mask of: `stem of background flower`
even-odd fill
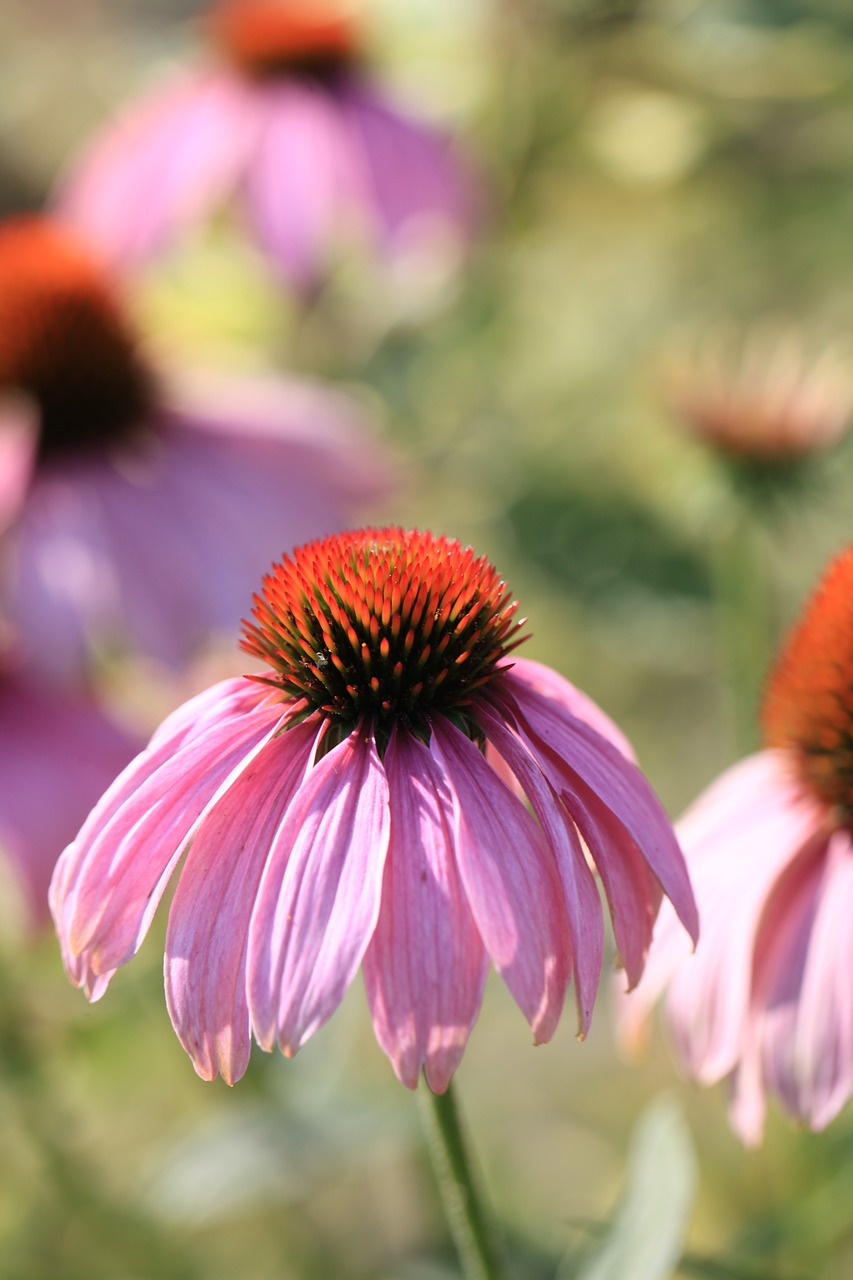
[[[419,1091],[431,1158],[449,1225],[467,1280],[507,1280],[508,1275],[496,1233],[479,1198],[454,1096],[451,1085],[444,1094],[435,1094],[427,1087]]]
[[[723,673],[729,690],[735,745],[739,756],[755,750],[758,744],[761,691],[774,654],[776,642],[776,617],[765,548],[762,544],[763,529],[749,511],[738,510],[722,528],[715,551],[715,585],[717,616],[717,633]]]

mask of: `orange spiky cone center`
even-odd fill
[[[762,715],[767,746],[790,749],[794,753],[800,778],[810,792],[836,812],[839,822],[848,823],[853,817],[853,545],[832,562],[783,649],[768,684]]]
[[[357,56],[360,45],[360,29],[351,10],[333,0],[224,0],[213,8],[205,21],[209,38],[224,57],[245,74],[261,76],[289,70],[316,70],[333,69],[350,62]]]
[[[514,602],[492,564],[458,542],[428,533],[389,527],[333,535],[295,550],[268,574],[254,602],[254,623],[246,622],[243,648],[268,663],[274,674],[262,678],[334,723],[346,732],[367,719],[386,735],[400,721],[422,736],[429,737],[429,715],[440,711],[468,730],[466,707],[496,672],[499,661],[522,641]]]
[[[36,217],[13,220],[0,226],[0,390],[26,394],[37,403],[40,422],[40,456],[45,457],[102,448],[126,437],[150,408],[154,397],[151,377],[138,353],[132,329],[102,273],[70,234],[47,221]]]

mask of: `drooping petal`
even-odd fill
[[[201,1078],[212,1079],[220,1072],[229,1085],[244,1074],[250,1056],[251,1032],[246,990],[246,948],[249,923],[272,840],[308,768],[318,733],[316,717],[283,732],[267,743],[264,749],[208,811],[196,830],[171,904],[165,951],[166,998],[174,1028]]]
[[[166,92],[160,87],[97,138],[71,170],[55,201],[62,216],[82,231],[105,259],[120,266],[131,266],[147,260],[218,203],[233,188],[252,144],[256,123],[251,96],[235,78],[213,72],[186,77]]]
[[[247,978],[251,1018],[256,1038],[268,1050],[276,1041],[289,1057],[332,1015],[356,973],[377,924],[390,828],[388,782],[372,735],[357,729],[315,765],[291,802],[271,847],[250,925]]]
[[[422,1066],[431,1090],[443,1093],[460,1061],[481,1002],[489,962],[461,885],[454,852],[452,799],[445,778],[428,749],[406,732],[395,730],[385,756],[391,807],[390,844],[385,868],[381,907],[374,935],[364,957],[364,977],[377,1039],[391,1060],[398,1078],[410,1088],[416,1087]]]
[[[204,704],[211,723],[175,751],[171,739],[163,736],[128,766],[92,811],[74,842],[64,851],[58,863],[50,889],[50,903],[70,977],[92,996],[95,978],[113,971],[134,955],[146,933],[161,896],[192,829],[220,789],[231,784],[282,721],[286,705],[269,700],[268,690],[249,681],[224,681],[221,687],[223,714],[217,718],[209,701]],[[177,720],[179,738],[187,732],[181,716]]]
[[[336,97],[317,85],[296,80],[262,85],[255,91],[264,117],[246,179],[245,199],[261,245],[294,285],[309,291],[323,274],[336,241],[345,240],[355,230],[354,223],[362,214],[365,197],[353,147],[347,138]]]
[[[656,925],[648,963],[639,987],[620,1004],[620,1019],[629,1036],[635,1033],[654,1001],[667,988],[667,1021],[678,1055],[688,1071],[705,1084],[717,1081],[730,1072],[744,1052],[748,1029],[757,925],[771,889],[781,872],[814,832],[817,815],[814,806],[803,799],[790,779],[783,752],[762,752],[736,764],[698,798],[677,825],[702,917],[702,936],[694,954],[670,904],[663,902]]]
[[[431,752],[444,773],[453,801],[456,855],[461,878],[479,933],[494,963],[531,1026],[538,1044],[550,1039],[558,1023],[571,973],[571,941],[563,890],[556,862],[541,829],[514,794],[508,790],[471,741],[441,716],[432,721]]]
[[[751,1010],[764,1087],[776,1093],[791,1114],[819,1130],[834,1117],[853,1092],[853,1005],[849,989],[850,959],[849,907],[853,885],[853,850],[849,833],[840,830],[828,838],[820,833],[799,852],[779,878],[768,901],[756,937],[753,1005]]]
[[[487,705],[478,709],[477,718],[487,736],[518,779],[537,816],[555,857],[562,882],[572,942],[572,959],[580,1035],[588,1033],[601,972],[604,941],[603,915],[598,890],[582,849],[576,829],[567,811],[522,743]]]
[[[397,106],[391,107],[365,80],[348,77],[340,83],[337,96],[351,139],[347,145],[360,153],[372,192],[372,201],[382,237],[393,246],[418,233],[438,227],[461,238],[468,235],[474,220],[474,199],[472,185],[448,139],[426,125],[409,117]]]
[[[519,684],[562,706],[571,716],[584,722],[610,742],[629,760],[636,761],[636,756],[630,743],[616,723],[587,695],[553,669],[534,660],[512,656],[500,664],[506,671],[511,687]]]
[[[694,941],[698,936],[698,914],[684,859],[670,821],[654,791],[639,769],[594,729],[539,692],[514,680],[511,672],[504,676],[510,696],[500,689],[495,696],[558,793],[569,792],[589,811],[588,798],[610,812],[642,855]],[[583,831],[581,814],[573,815]]]

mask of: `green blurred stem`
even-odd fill
[[[500,1246],[493,1227],[479,1197],[454,1095],[451,1085],[443,1095],[434,1094],[428,1087],[420,1090],[422,1110],[433,1167],[450,1229],[467,1280],[507,1280],[508,1275]]]
[[[720,531],[714,555],[718,640],[724,677],[729,690],[736,747],[740,755],[756,750],[759,738],[759,718],[761,694],[775,646],[776,621],[773,594],[769,576],[765,528],[746,511],[734,512]]]

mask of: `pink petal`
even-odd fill
[[[677,1051],[687,1070],[705,1084],[729,1074],[744,1052],[751,992],[756,929],[767,898],[778,875],[815,830],[815,807],[803,801],[788,775],[786,759],[778,752],[763,752],[744,760],[722,775],[691,807],[677,825],[702,916],[702,936],[692,958],[687,939],[670,904],[664,902],[659,913],[647,967],[637,990],[620,1005],[620,1016],[629,1035],[635,1030],[659,995],[667,988],[667,1020]]]
[[[532,1028],[537,1044],[551,1038],[560,1016],[571,973],[571,944],[562,887],[556,862],[541,830],[519,800],[506,788],[475,746],[442,716],[432,721],[431,751],[444,773],[453,799],[456,856],[462,882],[479,932],[491,957]]]
[[[332,1015],[355,975],[377,924],[390,825],[388,783],[371,734],[358,730],[319,760],[299,789],[274,840],[260,886],[249,934],[248,967],[249,1006],[256,1038],[268,1050],[276,1040],[289,1057]]]
[[[535,762],[518,739],[486,705],[477,710],[477,717],[487,736],[517,777],[534,810],[553,852],[561,877],[572,942],[573,968],[580,1035],[586,1035],[589,1028],[601,973],[604,939],[603,915],[597,886],[585,858],[574,824]]]
[[[232,189],[251,146],[256,124],[252,100],[237,79],[218,73],[190,76],[170,88],[156,90],[106,129],[77,163],[57,197],[58,210],[65,219],[79,228],[105,259],[127,267],[149,258],[209,211]]]
[[[19,672],[0,675],[0,844],[13,863],[24,892],[32,926],[48,923],[48,886],[59,854],[80,826],[91,806],[139,748],[139,744],[105,716],[94,701],[48,688]]]
[[[25,403],[4,397],[0,405],[0,535],[4,532],[18,514],[33,473],[38,446],[38,433],[35,410]]]
[[[377,927],[364,958],[364,977],[377,1039],[389,1057],[401,1082],[415,1089],[422,1066],[431,1090],[443,1093],[459,1063],[480,1006],[489,962],[461,886],[454,853],[452,800],[445,779],[427,748],[405,731],[393,733],[384,761],[389,787],[391,815],[390,840]]]
[[[209,700],[204,705],[206,723],[201,733],[176,749],[165,735],[133,761],[92,811],[75,841],[62,853],[51,884],[50,903],[70,977],[92,995],[95,977],[106,975],[131,958],[141,944],[168,881],[195,824],[219,792],[235,780],[282,721],[284,704],[269,700],[268,689],[249,681],[226,681],[220,684],[222,715],[216,720]],[[186,737],[186,724],[178,717],[178,742]]]
[[[256,92],[264,123],[256,143],[246,181],[246,203],[262,247],[296,286],[307,290],[315,285],[323,272],[335,242],[345,240],[356,216],[360,218],[365,199],[352,145],[348,140],[336,97],[325,89],[306,82],[278,82],[257,88]]]
[[[777,1093],[788,1111],[814,1128],[823,1128],[838,1112],[853,1091],[853,1007],[850,995],[850,895],[853,888],[853,849],[849,833],[841,830],[827,839],[821,834],[805,846],[780,877],[766,907],[756,939],[753,1011],[765,1086]]]
[[[573,717],[582,721],[611,743],[629,760],[635,761],[636,757],[631,744],[613,720],[589,697],[554,670],[546,665],[530,659],[512,657],[505,660],[501,665],[506,671],[511,685],[519,684],[558,704]]]
[[[351,148],[361,153],[372,190],[376,216],[385,239],[394,243],[420,226],[426,228],[435,223],[460,235],[467,235],[474,220],[474,199],[470,181],[446,136],[406,115],[402,110],[389,104],[364,80],[351,77],[341,83],[338,95],[341,110],[352,135]]]
[[[558,704],[515,679],[510,671],[504,678],[511,692],[509,702],[500,691],[497,695],[508,719],[515,721],[518,731],[556,791],[571,793],[588,812],[593,806],[608,809],[642,855],[695,942],[698,935],[698,915],[684,859],[668,817],[643,773],[597,732]],[[570,803],[569,808],[582,831],[581,813],[574,813]]]
[[[250,1056],[251,1032],[246,990],[246,949],[249,924],[261,877],[275,833],[308,768],[318,733],[316,718],[274,736],[222,796],[209,807],[194,836],[170,908],[165,955],[166,996],[172,1022],[200,1077],[210,1080],[220,1072],[230,1085],[244,1074]]]

